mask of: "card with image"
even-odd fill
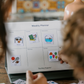
[[[20,66],[21,64],[21,59],[19,55],[15,56],[11,56],[10,58],[11,64],[11,66]]]
[[[28,35],[29,41],[31,43],[35,43],[39,42],[37,33],[32,33]]]
[[[19,79],[13,82],[15,84],[26,84],[26,81],[22,80],[23,79]]]
[[[53,34],[45,34],[44,37],[44,41],[45,39],[44,43],[47,44],[53,44]]]
[[[49,61],[59,61],[58,56],[58,51],[49,51],[48,53]]]
[[[14,44],[17,46],[23,46],[23,37],[19,36],[15,37],[14,38]]]

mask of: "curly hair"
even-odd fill
[[[73,72],[75,72],[75,76],[78,78],[84,79],[84,8],[81,9],[76,12],[68,19],[67,23],[63,29],[62,28],[63,42],[63,46],[61,52],[60,50],[60,54],[63,54],[67,59],[68,57],[68,61],[72,67],[73,67],[75,71]],[[79,70],[78,69],[80,68],[80,72],[78,72]]]
[[[4,23],[6,20],[7,19],[9,10],[12,4],[12,1],[14,0],[0,0],[0,59],[1,61],[1,56],[2,58],[4,52],[5,52],[7,48],[6,37],[6,32]]]

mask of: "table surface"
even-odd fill
[[[0,83],[10,84],[7,74],[5,68],[5,56],[3,56],[0,62]],[[77,83],[79,81],[75,80],[57,80],[55,81],[59,84],[64,84]],[[0,58],[1,58],[1,57],[0,56]]]

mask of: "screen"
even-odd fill
[[[33,72],[40,72],[51,71],[66,70],[70,69],[70,66],[68,64],[64,63],[65,64],[60,64],[59,57],[58,58],[58,53],[61,49],[62,45],[62,39],[61,30],[62,26],[61,21],[41,21],[37,22],[9,22],[5,24],[6,26],[7,32],[7,36],[8,46],[7,44],[9,51],[8,53],[8,50],[6,54],[7,60],[8,72],[9,74],[18,73],[24,73],[28,70],[31,70]]]

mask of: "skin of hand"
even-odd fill
[[[61,54],[58,53],[59,60],[62,65],[65,61],[66,63],[67,64],[69,63],[65,60],[67,60],[65,56]]]
[[[43,74],[41,73],[36,74],[34,75],[31,71],[27,71],[26,74],[26,84],[48,84],[47,81],[47,80]]]

